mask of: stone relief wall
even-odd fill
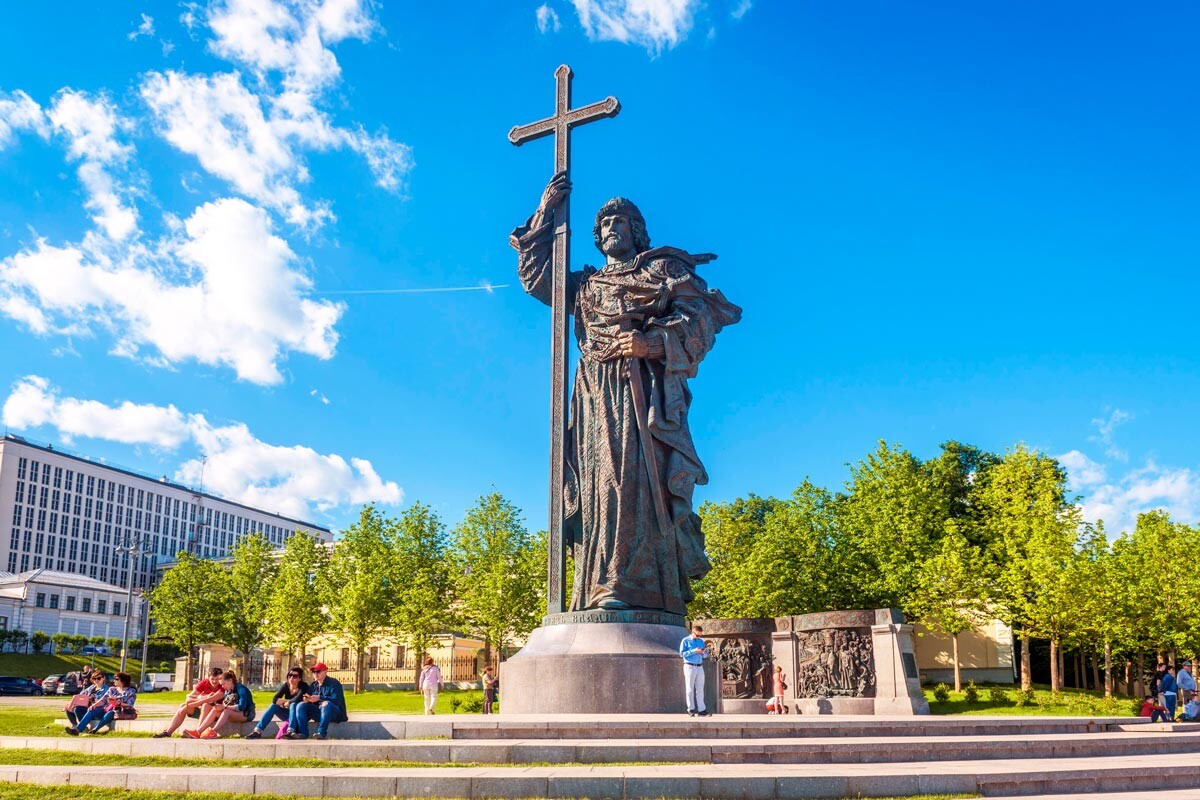
[[[794,686],[794,697],[874,697],[876,685],[872,636],[869,628],[834,629],[794,632],[797,654],[797,674]]]

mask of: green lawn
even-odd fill
[[[1048,686],[1035,684],[1033,700],[1018,705],[1018,687],[1008,686],[999,687],[1007,694],[1007,700],[991,699],[990,695],[991,685],[978,686],[978,699],[971,704],[966,701],[965,692],[950,692],[949,701],[939,702],[934,698],[934,687],[924,687],[924,694],[930,705],[931,712],[936,715],[1002,715],[1025,716],[1136,716],[1135,699],[1127,696],[1116,696],[1105,699],[1102,692],[1089,690],[1067,689],[1056,695],[1050,691]]]
[[[32,655],[5,653],[0,655],[0,675],[14,675],[22,677],[44,678],[50,675],[82,670],[84,666],[91,664],[109,673],[115,673],[120,667],[120,656],[105,656],[65,655]],[[127,671],[136,678],[141,661],[130,657],[127,661]]]

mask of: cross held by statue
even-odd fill
[[[551,425],[550,438],[550,489],[548,589],[548,614],[562,613],[565,609],[565,562],[564,499],[565,444],[567,432],[567,351],[569,330],[566,303],[566,288],[570,257],[569,201],[562,203],[560,217],[555,219],[552,265]],[[554,115],[532,123],[513,127],[507,135],[511,143],[518,146],[553,134],[555,139],[555,173],[570,178],[571,131],[575,127],[619,114],[620,104],[612,95],[602,101],[571,109],[571,84],[573,72],[565,63],[556,70],[556,106]]]

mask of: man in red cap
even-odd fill
[[[346,722],[348,719],[343,688],[338,680],[328,677],[328,669],[324,663],[317,663],[312,668],[313,681],[299,703],[294,705],[286,739],[308,739],[309,720],[318,720],[318,731],[312,738],[319,740],[328,739],[329,724]]]

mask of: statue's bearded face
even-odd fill
[[[600,243],[601,251],[608,257],[620,260],[626,260],[636,255],[636,250],[630,218],[621,214],[613,214],[602,218],[600,225]]]

